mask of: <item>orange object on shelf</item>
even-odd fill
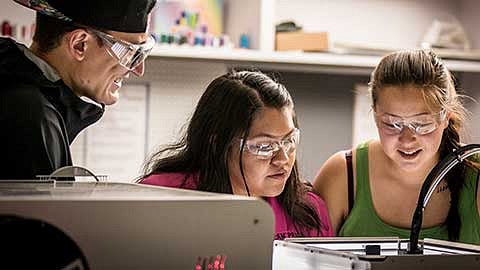
[[[275,49],[278,51],[294,50],[311,51],[324,51],[328,49],[328,32],[320,32],[308,33],[300,31],[294,32],[276,32]]]

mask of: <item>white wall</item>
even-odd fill
[[[480,24],[479,13],[480,15],[480,2],[477,0],[462,0],[460,3],[460,19],[465,29],[469,36],[470,40],[472,44],[472,48],[480,48],[480,31],[477,30]]]
[[[451,13],[456,16],[460,13],[457,1],[443,0],[329,0],[276,0],[275,19],[276,23],[281,21],[294,19],[299,24],[303,26],[305,31],[328,31],[331,41],[350,42],[396,48],[411,48],[416,47],[432,21],[435,17],[447,13]]]

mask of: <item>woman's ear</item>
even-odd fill
[[[452,119],[453,115],[454,115],[453,112],[449,111],[446,112],[445,120],[443,122],[443,129],[446,129],[447,128],[449,124],[451,119]]]

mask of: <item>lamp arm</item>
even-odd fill
[[[423,213],[434,191],[447,173],[455,166],[463,161],[470,156],[480,152],[480,144],[470,144],[461,147],[449,154],[438,163],[430,172],[427,176],[421,188],[416,208],[412,220],[410,235],[410,239],[407,253],[412,254],[419,254],[423,252],[418,246],[419,236],[423,220]]]

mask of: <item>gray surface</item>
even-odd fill
[[[274,223],[272,210],[267,203],[262,200],[238,196],[224,195],[120,183],[116,184],[90,184],[82,183],[68,184],[62,183],[41,185],[9,184],[0,184],[0,214],[11,214],[43,220],[61,229],[77,243],[84,253],[91,269],[193,269],[199,256],[227,255],[226,265],[227,269],[270,269]]]
[[[24,200],[28,201],[37,200],[53,200],[57,201],[88,200],[126,200],[130,201],[141,200],[154,200],[158,201],[177,200],[183,200],[187,201],[198,200],[254,200],[253,198],[249,198],[224,194],[204,192],[147,185],[137,184],[130,184],[110,182],[57,182],[51,181],[40,184],[39,181],[28,182],[23,181],[19,183],[0,181],[0,201]]]

